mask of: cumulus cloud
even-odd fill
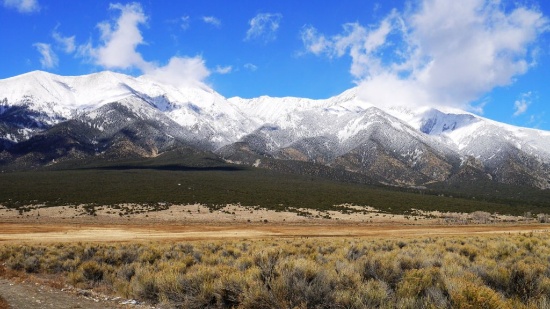
[[[37,49],[41,56],[40,61],[42,68],[50,69],[58,66],[58,57],[53,51],[50,44],[42,43],[36,43],[32,45]]]
[[[217,18],[213,16],[203,16],[202,18],[203,22],[204,22],[208,24],[212,25],[219,28],[221,25],[221,21]]]
[[[206,68],[204,60],[200,57],[172,57],[168,63],[164,66],[152,67],[145,71],[145,75],[162,83],[169,84],[179,87],[191,86],[196,85],[201,85],[203,80],[210,75],[210,71]]]
[[[146,69],[149,65],[136,50],[137,47],[145,43],[138,26],[146,23],[147,19],[142,9],[140,4],[136,3],[126,4],[127,5],[115,4],[111,4],[109,8],[112,10],[119,10],[121,13],[120,17],[113,23],[106,21],[98,24],[101,34],[101,40],[102,42],[100,46],[89,50],[90,55],[97,65],[110,69],[129,69],[135,67],[142,69]]]
[[[89,57],[95,64],[107,69],[122,70],[129,70],[136,69],[151,78],[163,83],[170,84],[180,87],[195,85],[202,85],[204,79],[209,76],[210,72],[201,56],[191,57],[172,57],[167,64],[162,66],[152,61],[146,61],[138,50],[138,46],[146,44],[139,27],[147,23],[148,18],[143,11],[140,3],[131,3],[126,5],[116,4],[111,4],[109,9],[120,11],[120,16],[114,21],[99,22],[98,27],[101,33],[99,46],[94,46],[91,41],[78,47],[78,55]],[[184,21],[189,19],[184,17]]]
[[[350,72],[358,84],[361,97],[375,104],[390,105],[442,105],[473,109],[472,103],[494,88],[511,84],[517,76],[524,74],[534,62],[533,58],[537,36],[548,29],[549,21],[539,11],[520,6],[505,11],[499,1],[481,0],[448,1],[443,0],[424,0],[406,13],[393,11],[377,25],[366,27],[357,23],[344,24],[342,33],[331,36],[320,34],[312,25],[302,28],[301,36],[306,51],[314,54],[335,57],[349,56],[351,60]]]
[[[246,34],[245,41],[254,40],[262,40],[267,43],[276,39],[276,34],[282,19],[282,15],[278,13],[273,14],[271,13],[259,13],[253,18],[249,22],[249,28]]]
[[[4,7],[15,9],[19,12],[22,13],[31,13],[40,11],[40,6],[37,0],[3,0],[3,3]]]
[[[516,117],[526,112],[529,106],[532,102],[532,92],[528,92],[520,95],[519,99],[514,102],[514,111],[513,116]]]
[[[52,36],[54,39],[59,45],[64,52],[68,53],[72,53],[76,50],[75,37],[75,36],[66,37],[62,36],[59,32],[55,31],[53,31]]]
[[[231,73],[233,68],[232,66],[226,66],[224,67],[217,65],[214,71],[219,74],[223,74],[222,75]]]

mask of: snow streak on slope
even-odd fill
[[[208,87],[178,87],[162,84],[145,76],[136,78],[113,72],[103,72],[81,76],[67,77],[36,71],[0,81],[0,143],[17,143],[68,119],[80,119],[100,130],[107,124],[108,104],[118,102],[140,119],[160,123],[153,131],[165,130],[164,135],[182,137],[186,140],[200,141],[210,150],[219,149],[237,142],[248,144],[255,153],[281,158],[297,159],[332,164],[334,160],[343,160],[358,168],[372,168],[383,161],[376,161],[372,156],[391,161],[395,169],[418,169],[435,161],[448,173],[457,157],[467,162],[467,157],[473,157],[485,165],[497,169],[507,162],[509,171],[517,167],[509,162],[520,162],[523,172],[529,173],[550,162],[550,132],[516,127],[492,121],[464,111],[429,107],[416,107],[412,109],[402,106],[383,107],[363,101],[354,88],[334,97],[322,100],[289,97],[273,98],[265,96],[251,99],[235,98],[226,99]],[[431,172],[423,168],[423,177]]]
[[[496,137],[498,141],[505,141],[517,148],[526,150],[531,154],[550,159],[550,132],[511,126],[486,119],[470,113],[453,109],[442,111],[429,107],[418,107],[413,110],[403,107],[393,107],[381,111],[386,117],[390,115],[399,120],[391,122],[397,129],[406,131],[410,128],[429,136],[437,143],[442,143],[464,155],[479,157],[479,153],[495,150],[490,145],[478,143],[479,138],[483,136]],[[232,98],[228,100],[235,104],[247,115],[260,123],[268,123],[283,129],[292,128],[299,137],[323,136],[329,134],[335,134],[341,142],[348,139],[373,123],[365,123],[364,112],[375,106],[357,98],[356,89],[351,89],[339,95],[325,100],[314,100],[299,98],[277,98],[263,97],[251,99]]]
[[[72,118],[79,114],[92,111],[105,104],[119,101],[132,97],[141,99],[165,114],[184,128],[204,139],[208,140],[216,147],[236,140],[252,129],[256,124],[227,102],[224,97],[208,88],[177,88],[172,86],[160,84],[146,77],[135,78],[121,74],[110,72],[103,72],[89,75],[72,77],[65,77],[39,71],[29,73],[0,81],[0,98],[6,98],[8,106],[23,106],[29,110],[42,112],[48,116],[44,124],[50,126],[63,120]],[[87,115],[93,118],[93,112]]]

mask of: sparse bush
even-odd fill
[[[470,278],[458,278],[454,280],[451,280],[451,287],[449,290],[452,308],[483,308],[492,309],[513,308],[504,301],[498,293],[486,286],[473,283]]]
[[[350,261],[354,261],[356,260],[365,254],[366,250],[364,248],[362,249],[357,248],[356,246],[351,246],[353,247],[350,247],[346,255],[346,259],[347,259]]]
[[[399,284],[397,290],[397,294],[398,298],[407,299],[411,299],[415,301],[415,303],[432,304],[439,308],[444,308],[448,307],[448,301],[445,295],[447,294],[446,288],[441,274],[438,268],[413,269],[406,272],[402,280]]]
[[[130,282],[132,278],[135,274],[135,266],[133,265],[124,264],[118,269],[117,273],[117,277],[125,281]]]
[[[80,267],[80,269],[82,273],[83,278],[88,281],[95,283],[97,283],[102,280],[103,280],[104,275],[104,271],[101,266],[97,262],[93,261],[87,261],[83,263],[82,263]]]
[[[367,308],[377,308],[381,307],[389,300],[390,294],[390,289],[386,283],[382,281],[378,280],[370,280],[365,283],[361,292],[361,303]]]
[[[264,251],[258,254],[254,257],[254,261],[255,265],[259,268],[260,272],[259,273],[260,279],[263,284],[268,286],[269,289],[272,289],[271,285],[273,280],[279,275],[276,272],[276,267],[279,261],[280,255],[280,251],[270,250],[272,251]]]
[[[378,256],[369,256],[364,262],[362,275],[364,280],[370,280],[372,279],[382,281],[387,283],[392,289],[396,288],[397,284],[401,279],[403,275],[403,270],[394,263],[398,262],[394,259],[394,256],[391,257],[386,254]]]
[[[548,223],[550,222],[550,218],[548,214],[542,213],[541,213],[537,215],[537,218],[540,223]]]
[[[510,276],[510,281],[508,289],[510,296],[519,297],[526,304],[530,299],[539,298],[542,294],[541,283],[543,278],[547,276],[544,272],[548,270],[548,266],[547,266],[534,262],[529,263],[525,261],[519,261],[518,263],[514,263],[511,267]]]
[[[469,262],[474,262],[474,261],[478,254],[478,249],[473,246],[469,245],[470,246],[465,246],[460,249],[460,254],[466,257],[471,261]]]
[[[131,286],[132,295],[137,298],[154,303],[158,303],[160,290],[156,278],[157,274],[154,272],[146,268],[143,268],[138,270],[134,276],[133,276],[130,284]]]
[[[23,266],[24,270],[28,273],[35,273],[39,271],[40,267],[40,261],[37,256],[30,256],[23,261]]]
[[[242,272],[234,272],[230,273],[226,273],[221,276],[219,280],[217,280],[214,286],[214,294],[220,307],[225,308],[238,308],[241,303],[243,299],[243,294],[247,285],[247,279]]]
[[[294,308],[302,306],[309,308],[322,308],[326,305],[334,302],[333,290],[336,283],[333,276],[331,276],[328,270],[321,268],[314,262],[310,260],[300,259],[296,260],[287,260],[279,266],[280,277],[276,280],[272,286],[273,293],[280,308]]]
[[[18,256],[13,256],[9,258],[8,259],[5,263],[5,265],[9,268],[13,270],[20,270],[24,269],[24,266],[22,258]]]

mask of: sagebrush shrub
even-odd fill
[[[104,271],[101,265],[95,261],[87,261],[83,263],[82,263],[80,267],[80,269],[82,273],[83,278],[88,281],[90,281],[94,283],[98,283],[99,281],[103,280],[104,275]]]
[[[550,288],[550,240],[546,234],[532,234],[522,235],[420,237],[416,239],[371,238],[230,240],[184,243],[79,244],[40,245],[0,245],[0,265],[17,271],[37,273],[60,274],[68,279],[65,281],[80,288],[100,288],[127,298],[134,298],[168,308],[427,308],[549,308]]]

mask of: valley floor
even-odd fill
[[[112,268],[99,259],[113,255],[111,249],[141,252],[140,259],[150,251],[160,250],[158,267],[176,267],[186,260],[164,260],[166,249],[180,247],[184,250],[191,248],[202,255],[202,262],[188,266],[189,276],[202,267],[221,267],[231,279],[233,268],[248,261],[252,270],[260,269],[271,252],[308,251],[302,255],[277,261],[277,272],[289,270],[287,263],[296,267],[310,267],[316,277],[345,266],[348,271],[366,270],[371,258],[398,263],[388,268],[403,277],[393,286],[387,284],[388,278],[374,280],[367,277],[352,282],[358,287],[325,296],[342,297],[353,291],[375,291],[372,284],[386,288],[381,302],[390,307],[408,300],[413,308],[424,302],[443,301],[443,308],[470,302],[485,301],[487,291],[507,308],[547,308],[546,291],[550,291],[550,281],[543,279],[535,291],[542,292],[524,300],[495,288],[496,293],[478,280],[475,286],[457,275],[456,265],[462,265],[460,271],[467,275],[490,266],[492,247],[509,252],[505,259],[514,261],[502,267],[503,271],[520,267],[523,259],[514,260],[513,241],[524,255],[543,254],[548,247],[544,245],[533,251],[531,242],[547,244],[550,234],[550,224],[539,223],[532,218],[498,216],[480,212],[476,214],[424,213],[419,212],[409,215],[397,215],[382,213],[374,209],[343,204],[341,212],[320,212],[303,209],[280,212],[252,207],[230,205],[214,210],[198,205],[176,205],[153,211],[136,204],[115,207],[97,207],[93,210],[82,207],[30,207],[21,212],[0,207],[0,255],[6,259],[0,262],[0,308],[42,308],[179,308],[178,301],[170,298],[163,284],[172,284],[167,274],[174,274],[173,268],[163,269],[157,283],[160,294],[152,298],[140,292],[147,282],[141,282],[147,264],[132,263],[138,275],[124,286],[114,284],[124,267]],[[86,268],[91,262],[75,255],[74,261],[83,262],[73,272],[54,274],[48,263],[66,255],[85,253],[93,249],[103,281],[90,283],[77,276],[81,272],[87,277]],[[429,293],[407,296],[407,279],[418,274],[434,277],[438,283],[425,291],[445,289],[450,295],[432,299]],[[231,259],[211,256],[210,249],[219,247],[219,254],[238,252],[238,262],[213,266],[207,263]],[[479,299],[461,299],[473,287],[475,291],[481,289]],[[346,277],[331,273],[328,278],[339,284]],[[28,270],[32,258],[41,261],[37,269]],[[393,267],[409,263],[416,260],[412,270]],[[243,299],[250,302],[256,294],[249,292]],[[263,286],[255,281],[246,283],[249,287]],[[212,285],[207,277],[198,284]],[[368,304],[358,303],[356,308],[369,308]],[[222,276],[214,283],[221,284],[227,279]],[[11,270],[17,265],[23,264],[23,270]],[[200,290],[211,297],[218,294]],[[203,277],[209,274],[198,271]],[[239,253],[246,249],[247,255]],[[268,246],[271,251],[263,252]]]
[[[42,244],[64,242],[121,242],[144,241],[188,241],[230,239],[287,238],[323,238],[346,237],[360,238],[367,237],[413,238],[423,236],[466,235],[503,234],[534,233],[549,234],[550,226],[546,224],[513,224],[445,226],[437,225],[405,226],[400,224],[372,225],[303,225],[255,224],[215,225],[211,224],[205,225],[200,224],[182,225],[135,224],[115,225],[74,223],[75,224],[51,223],[47,224],[37,223],[0,223],[0,244],[13,243],[38,243]]]
[[[41,243],[87,241],[99,242],[164,241],[219,239],[289,238],[312,237],[413,237],[431,235],[458,235],[535,232],[546,233],[550,231],[550,225],[538,223],[533,219],[527,220],[523,217],[497,216],[486,213],[470,214],[444,213],[425,213],[419,212],[409,215],[399,215],[380,213],[375,209],[349,205],[342,205],[342,212],[330,211],[322,212],[304,209],[281,212],[253,207],[246,207],[238,205],[228,205],[217,210],[212,210],[200,205],[174,205],[162,210],[150,211],[139,205],[126,205],[121,208],[99,207],[92,212],[80,206],[49,207],[45,208],[34,207],[22,212],[5,208],[0,209],[0,243],[12,242],[32,242]]]

